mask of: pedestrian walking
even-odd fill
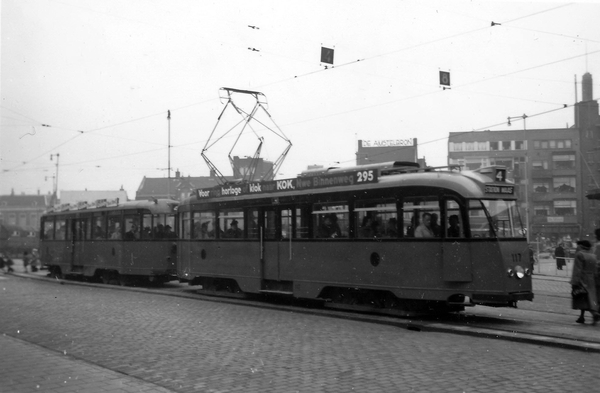
[[[38,250],[35,248],[33,248],[31,254],[30,262],[31,266],[31,270],[32,272],[36,272],[41,268],[41,264]]]
[[[562,243],[559,243],[554,252],[554,254],[556,261],[557,269],[559,270],[563,270],[563,267],[566,266],[565,256],[565,251]]]
[[[595,254],[597,261],[597,266],[595,280],[596,291],[597,299],[597,303],[600,309],[600,228],[595,229],[596,244],[595,242],[594,253]]]
[[[7,269],[6,273],[10,273],[14,271],[14,269],[12,267],[13,263],[14,264],[11,258],[6,254],[0,253],[0,264],[1,264]],[[1,269],[4,271],[4,268]]]
[[[592,315],[593,320],[592,324],[595,325],[600,318],[598,311],[598,301],[596,293],[596,284],[595,277],[597,273],[597,260],[595,255],[591,250],[591,243],[586,240],[577,241],[577,251],[575,255],[573,270],[571,281],[572,289],[572,309],[580,309],[580,316],[575,322],[585,324],[584,311],[589,311]]]
[[[24,272],[27,273],[28,273],[28,266],[30,265],[31,259],[30,255],[29,255],[28,251],[24,251],[23,254],[23,260]]]

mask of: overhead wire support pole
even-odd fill
[[[59,159],[60,155],[61,154],[57,153],[55,154],[51,154],[50,157],[51,161],[53,160],[53,156],[56,156],[57,159],[56,164],[56,176],[55,180],[53,193],[52,202],[53,206],[57,201],[58,200],[57,196],[58,186],[59,164]]]
[[[168,173],[168,177],[167,188],[168,194],[167,198],[171,200],[170,187],[170,182],[171,184],[170,177],[171,170],[170,163],[170,147],[171,149],[170,140],[170,133],[171,135],[170,127],[170,123],[171,117],[170,110],[168,110],[168,114],[167,118],[168,122],[168,167],[167,169]]]

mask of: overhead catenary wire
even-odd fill
[[[156,116],[163,115],[163,111],[158,113],[149,115],[130,120],[101,127],[85,131],[81,131],[77,130],[78,134],[72,138],[60,144],[40,155],[18,166],[20,167],[43,156],[49,152],[53,151],[62,146],[83,135],[95,132],[107,128],[116,127]],[[368,60],[411,49],[424,45],[472,33],[489,28],[489,26],[484,27],[452,35],[447,37],[443,37],[433,40],[408,47],[403,48],[347,63],[337,66],[337,68],[350,65],[361,61]],[[372,105],[362,108],[358,108],[347,111],[340,112],[321,117],[306,120],[301,122],[291,123],[296,124],[314,120],[326,117],[330,117],[362,110],[412,99],[440,92],[436,90],[433,92],[429,92],[414,96]],[[559,6],[537,12],[506,21],[501,21],[502,26],[518,20],[550,11],[566,6],[566,5]],[[514,74],[526,70],[518,70],[513,72],[486,79],[481,82]],[[213,99],[184,106],[179,109],[201,104],[206,102],[213,101]],[[551,64],[555,64],[553,62],[526,69],[529,70]],[[575,56],[570,58],[557,61],[558,62],[572,59],[581,56]],[[462,86],[453,86],[454,90]],[[181,144],[176,147],[184,147],[185,144]],[[315,72],[325,72],[321,69]],[[305,74],[310,75],[314,72]],[[127,18],[126,19],[134,20],[135,19]],[[273,82],[268,85],[279,82]],[[478,83],[477,81],[470,84]],[[137,20],[135,22],[141,22]]]

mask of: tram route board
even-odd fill
[[[262,182],[251,182],[244,184],[224,185],[215,187],[208,189],[196,189],[196,195],[198,199],[206,199],[220,197],[230,197],[297,190],[304,190],[340,186],[349,186],[359,184],[378,183],[378,173],[374,170],[360,170],[357,171],[306,177],[301,177]]]

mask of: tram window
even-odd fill
[[[355,237],[360,238],[394,238],[398,237],[397,216],[397,211],[395,201],[391,200],[387,202],[375,202],[361,201],[356,203],[355,211],[355,224],[356,232]]]
[[[139,229],[140,225],[139,220],[139,214],[133,215],[125,215],[124,220],[125,230],[125,234],[124,239],[131,241],[140,239],[140,233]]]
[[[448,238],[460,238],[464,237],[464,226],[462,221],[462,217],[459,205],[455,201],[447,200],[446,203],[446,215],[445,236]]]
[[[73,224],[73,234],[74,240],[81,241],[85,239],[86,239],[86,225],[87,219],[74,219],[72,220]]]
[[[52,217],[48,217],[43,219],[43,239],[48,240],[54,240],[54,220]]]
[[[315,205],[313,213],[314,219],[315,237],[320,238],[333,238],[348,237],[349,231],[349,211],[347,205]]]
[[[293,218],[292,209],[281,209],[281,239],[289,239],[293,234],[293,228],[292,224],[293,222]]]
[[[67,239],[66,234],[66,230],[67,228],[66,223],[66,219],[62,218],[57,218],[55,228],[56,228],[55,237],[56,240],[65,240]]]
[[[177,233],[174,231],[177,230],[175,216],[170,214],[154,214],[152,222],[153,223],[152,232],[152,238],[156,240],[166,239],[173,238],[178,238]]]
[[[142,215],[140,233],[140,238],[143,239],[148,240],[153,238],[153,234],[152,227],[153,229],[152,220],[152,214],[147,213]]]
[[[99,240],[106,239],[106,213],[94,213],[92,219],[92,239]]]
[[[296,208],[296,218],[295,216],[296,225],[295,238],[308,238],[309,234],[310,214],[305,214],[311,212],[305,210],[307,209]]]
[[[234,210],[236,211],[223,211],[220,213],[219,220],[220,227],[225,231],[221,234],[224,239],[230,239],[243,238],[244,222],[243,217],[243,211]]]
[[[248,210],[246,215],[247,221],[247,234],[248,238],[254,239],[258,239],[260,237],[259,224],[259,210],[255,209]]]
[[[169,239],[179,238],[178,237],[177,233],[176,220],[175,215],[171,214],[165,214],[167,215],[163,215],[165,220],[164,233],[164,238]]]
[[[121,212],[116,212],[114,213],[109,213],[108,220],[108,238],[112,240],[122,240],[122,231]]]
[[[437,197],[410,197],[403,200],[403,226],[404,236],[409,238],[416,237],[439,237],[441,234],[441,227],[439,223],[440,211],[440,206]],[[430,215],[431,219],[429,227],[422,227],[422,229],[418,229],[422,222],[423,216],[426,214]]]
[[[277,228],[276,227],[276,212],[273,210],[268,210],[264,212],[264,239],[276,239]]]
[[[81,225],[82,233],[80,237],[80,239],[91,240],[91,217],[87,217],[81,220]]]
[[[180,233],[182,234],[182,239],[191,239],[192,237],[191,229],[192,229],[190,217],[191,217],[191,213],[189,212],[184,212],[181,216],[181,229]],[[194,226],[194,232],[200,231],[200,227],[196,228]]]
[[[212,212],[194,212],[192,222],[193,220],[193,231],[192,235],[194,239],[207,239],[215,237],[215,213],[211,211]]]

